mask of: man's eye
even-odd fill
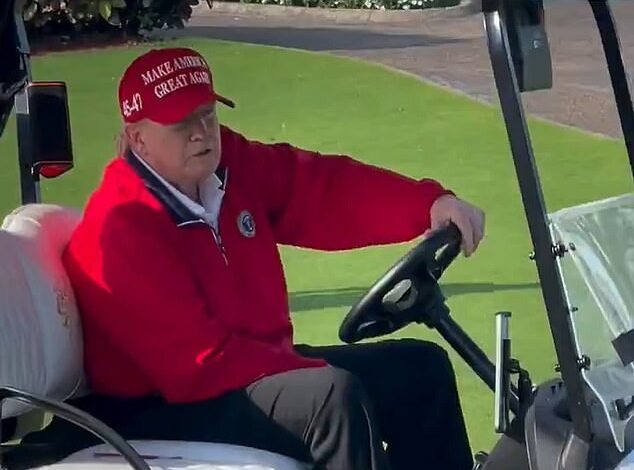
[[[180,123],[176,124],[172,127],[175,132],[182,132],[186,130],[189,127],[187,123]]]

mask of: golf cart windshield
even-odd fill
[[[582,369],[582,375],[601,403],[605,413],[609,416],[611,432],[619,445],[623,448],[625,427],[632,415],[629,405],[634,395],[634,351],[631,346],[634,333],[634,229],[634,193],[561,210],[550,216],[553,239],[559,241],[561,250],[568,250],[558,260],[571,313],[571,321],[578,349],[578,356],[584,359],[586,367]]]

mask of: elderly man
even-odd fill
[[[338,155],[323,155],[288,145],[255,142],[218,123],[216,103],[234,104],[215,92],[207,61],[191,49],[169,48],[146,52],[130,65],[120,81],[119,100],[124,126],[121,154],[108,165],[99,188],[92,195],[64,257],[82,313],[85,336],[85,363],[92,393],[76,401],[77,405],[101,418],[127,438],[231,442],[271,450],[329,470],[471,469],[472,459],[451,364],[441,347],[421,341],[385,341],[372,344],[319,347],[294,345],[284,276],[278,243],[322,250],[342,250],[411,240],[427,231],[454,221],[463,235],[465,255],[472,254],[483,236],[483,213],[431,179],[418,181]],[[65,425],[56,421],[51,429]]]

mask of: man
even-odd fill
[[[284,276],[277,245],[284,244],[323,250],[340,250],[407,241],[453,221],[462,232],[464,255],[472,255],[483,236],[483,212],[464,202],[430,178],[418,181],[344,157],[320,154],[286,145],[254,142],[217,122],[216,103],[234,104],[214,91],[211,73],[204,58],[192,49],[153,49],[130,64],[120,81],[119,102],[124,124],[122,152],[107,167],[102,181],[90,201],[63,258],[80,306],[85,335],[85,365],[93,393],[75,403],[112,425],[126,438],[229,442],[268,449],[329,470],[471,469],[472,462],[452,367],[444,350],[432,344],[414,341],[390,341],[352,346],[314,347],[294,345]]]

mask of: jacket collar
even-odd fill
[[[148,190],[161,202],[179,227],[195,223],[205,223],[205,220],[196,214],[178,199],[174,195],[170,189],[146,167],[132,151],[128,150],[124,157],[127,162],[135,172],[143,181]],[[226,190],[227,176],[227,170],[223,167],[219,167],[216,171],[216,175],[221,182],[220,189]]]

